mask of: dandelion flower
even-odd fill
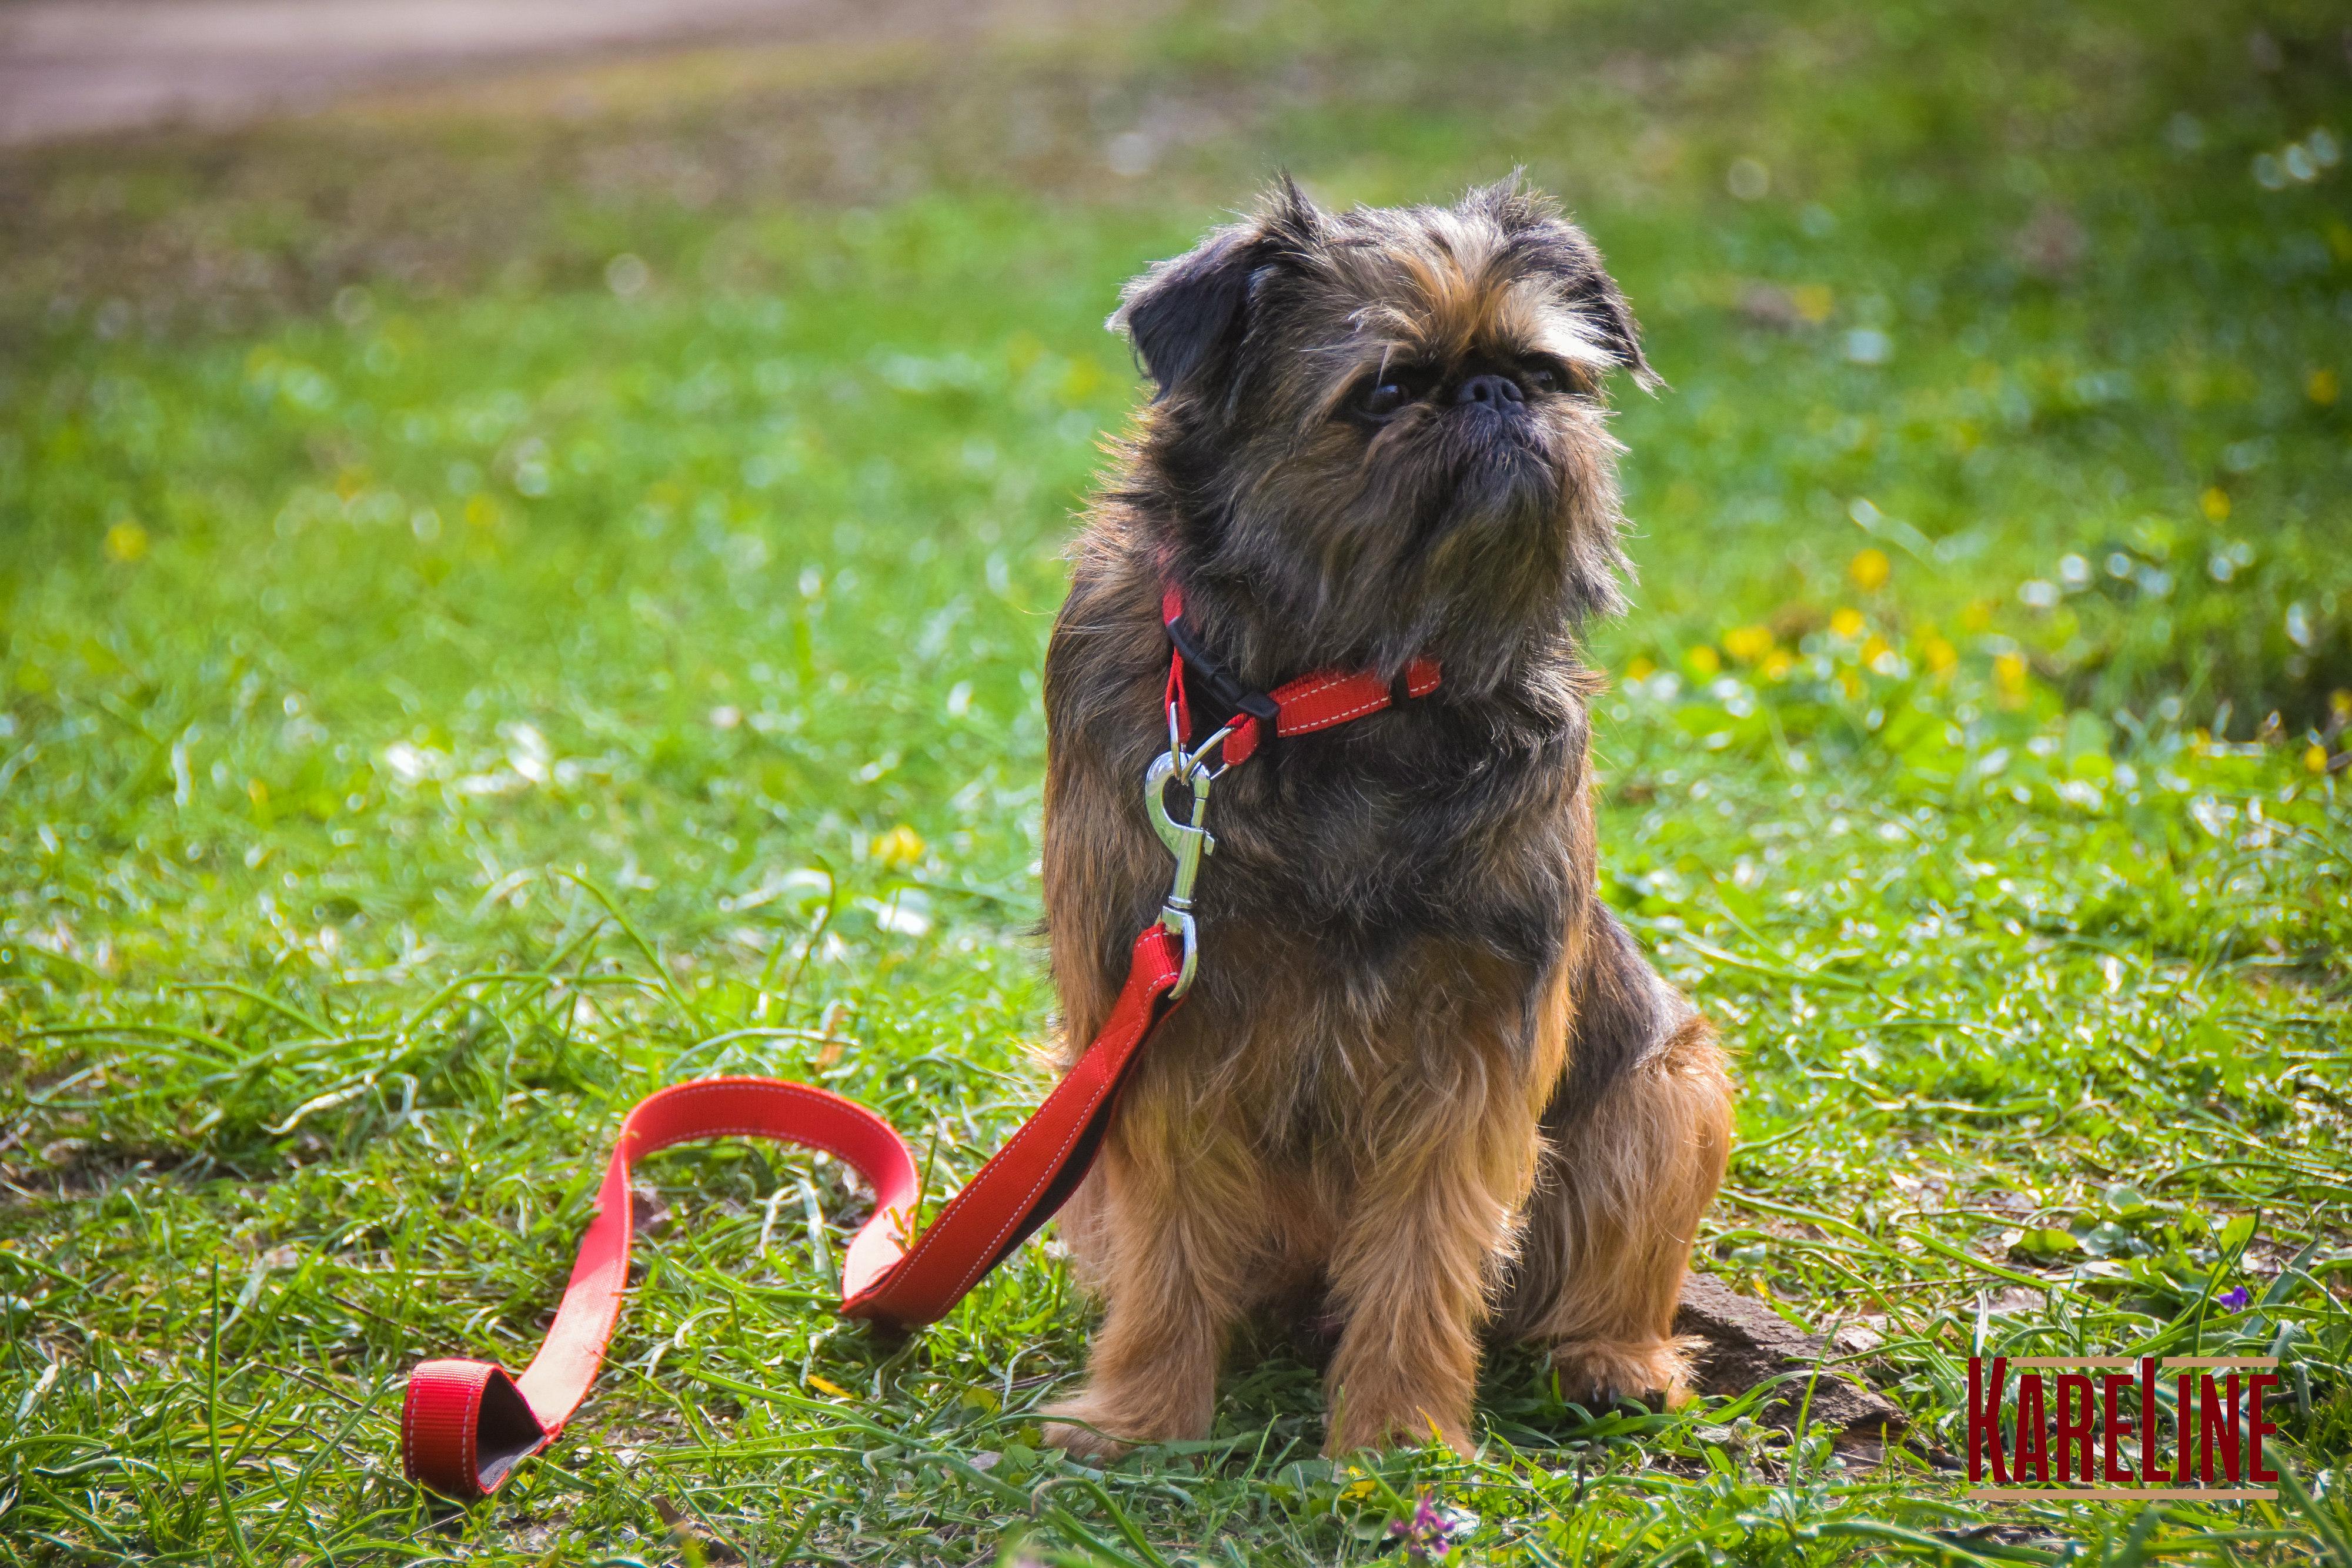
[[[2003,653],[1996,657],[1994,664],[1995,685],[2004,701],[2012,706],[2022,700],[2027,688],[2028,666],[2023,655],[2014,653]]]
[[[913,865],[922,858],[926,848],[925,841],[910,826],[901,823],[874,838],[871,852],[874,859],[888,869],[900,869]]]
[[[126,517],[114,523],[104,535],[103,550],[108,559],[123,565],[135,562],[143,558],[149,549],[150,537],[145,528],[134,519]]]

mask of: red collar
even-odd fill
[[[1268,724],[1276,737],[1289,737],[1320,730],[1427,695],[1441,684],[1442,671],[1436,661],[1414,658],[1392,683],[1370,671],[1318,670],[1262,693],[1241,683],[1206,651],[1186,622],[1181,591],[1171,585],[1162,591],[1162,615],[1173,646],[1166,697],[1175,711],[1180,732],[1189,738],[1192,727],[1191,695],[1198,695],[1226,715],[1222,762],[1228,767],[1246,760],[1262,742]]]

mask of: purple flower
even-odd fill
[[[2241,1285],[2215,1298],[2217,1304],[2230,1311],[2238,1311],[2248,1305],[2251,1300],[2250,1291]]]
[[[1399,1538],[1411,1556],[1418,1562],[1444,1555],[1449,1521],[1433,1505],[1429,1496],[1424,1493],[1418,1500],[1412,1519],[1392,1521],[1389,1527],[1391,1534]]]

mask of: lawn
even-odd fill
[[[1327,1563],[1445,1549],[1391,1532],[1425,1498],[1476,1563],[2330,1561],[2352,1568],[2352,58],[2326,5],[1735,6],[1319,7],[1276,0],[1243,14],[1184,5],[968,54],[696,55],[366,103],[290,126],[6,154],[0,170],[0,1562],[643,1563],[688,1562]],[[425,1354],[527,1359],[554,1303],[617,1117],[656,1085],[726,1070],[820,1081],[888,1114],[952,1189],[1035,1102],[1050,997],[1036,941],[1041,662],[1075,511],[1139,381],[1102,321],[1126,276],[1183,246],[1280,164],[1327,202],[1433,199],[1519,166],[1576,209],[1626,285],[1667,390],[1621,388],[1637,607],[1597,636],[1605,896],[1723,1028],[1743,1079],[1739,1152],[1699,1245],[1703,1268],[1819,1328],[1914,1424],[1877,1466],[1721,1399],[1673,1414],[1570,1406],[1528,1352],[1490,1356],[1475,1461],[1435,1449],[1328,1465],[1317,1376],[1273,1333],[1229,1367],[1215,1437],[1090,1470],[1041,1449],[1034,1411],[1079,1371],[1089,1312],[1048,1242],[1025,1248],[937,1328],[896,1343],[831,1314],[832,1269],[861,1205],[826,1162],[735,1145],[651,1161],[642,1272],[606,1375],[562,1442],[485,1507],[455,1511],[399,1478],[400,1382]],[[1955,1469],[1969,1354],[2277,1355],[2291,1486],[2274,1503],[1983,1504]]]

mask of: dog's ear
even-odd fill
[[[1107,325],[1127,336],[1162,399],[1187,383],[1213,371],[1226,351],[1245,336],[1252,289],[1263,269],[1285,255],[1301,253],[1322,237],[1325,216],[1286,172],[1267,190],[1254,220],[1214,231],[1193,252],[1156,265],[1125,287],[1120,307]]]
[[[1645,359],[1634,314],[1613,278],[1601,267],[1596,253],[1589,272],[1570,286],[1570,296],[1591,325],[1601,343],[1644,391],[1653,391],[1664,383]]]
[[[1601,347],[1646,391],[1664,384],[1643,354],[1635,315],[1605,266],[1598,249],[1581,229],[1564,217],[1557,202],[1528,187],[1518,172],[1506,180],[1466,193],[1458,210],[1483,215],[1503,231],[1511,248],[1559,280],[1562,294],[1589,325]]]
[[[1213,363],[1221,349],[1239,340],[1244,324],[1251,277],[1264,248],[1257,225],[1218,229],[1192,252],[1155,265],[1123,289],[1122,302],[1107,325],[1128,337],[1139,361],[1158,384],[1158,398],[1164,399]]]
[[[1287,171],[1282,171],[1261,197],[1259,211],[1261,229],[1271,242],[1292,252],[1303,254],[1315,248],[1326,235],[1327,217]]]

